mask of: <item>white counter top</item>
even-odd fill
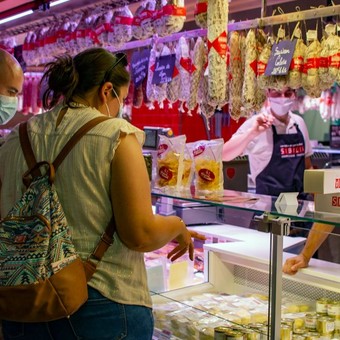
[[[202,233],[208,236],[225,239],[225,243],[204,243],[204,251],[212,251],[220,254],[232,263],[245,265],[249,264],[249,268],[256,266],[263,270],[268,267],[270,250],[270,234],[255,230],[238,227],[231,225],[211,225],[207,226],[194,227],[195,231]],[[283,274],[286,277],[298,281],[304,281],[313,279],[313,282],[322,281],[326,281],[333,282],[340,293],[340,265],[338,264],[315,259],[311,259],[309,267],[301,270],[295,275],[291,276]],[[283,241],[283,249],[298,245],[304,242],[305,238],[284,236]],[[283,252],[283,262],[288,258],[294,256],[294,254]]]

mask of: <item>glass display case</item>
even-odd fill
[[[274,197],[249,193],[225,190],[223,197],[208,199],[191,195],[176,195],[153,190],[152,194],[157,212],[166,215],[178,215],[185,221],[188,227],[205,235],[207,239],[203,242],[195,241],[195,258],[193,262],[184,257],[173,263],[168,262],[165,255],[147,260],[149,283],[153,298],[155,321],[155,339],[269,339],[273,340],[286,339],[340,339],[340,333],[340,219],[340,215],[315,212],[313,201],[292,200],[289,196],[278,199]],[[313,222],[317,222],[334,227],[324,243],[326,247],[326,259],[311,258],[308,268],[301,269],[295,276],[282,274],[282,266],[286,259],[295,256],[301,251]]]

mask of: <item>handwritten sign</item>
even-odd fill
[[[161,56],[156,59],[153,78],[152,80],[152,84],[158,85],[159,84],[167,83],[171,81],[173,77],[175,63],[176,59],[176,55],[174,54],[169,54],[171,55]]]
[[[294,52],[296,44],[296,39],[292,40],[294,41],[286,40],[280,41],[279,43],[275,43],[272,47],[271,54],[265,71],[265,75],[270,76],[286,75],[288,73],[291,62]]]
[[[148,67],[150,54],[150,50],[149,49],[145,49],[143,50],[134,52],[131,59],[131,65],[132,79],[135,86],[135,87],[139,87],[140,86],[147,75],[148,71]]]

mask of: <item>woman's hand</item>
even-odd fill
[[[174,261],[183,255],[188,251],[190,260],[194,260],[194,249],[193,238],[200,240],[205,240],[206,238],[205,236],[194,231],[185,228],[184,232],[181,234],[177,236],[175,240],[178,244],[167,256],[167,258],[171,260],[172,262]]]
[[[308,266],[309,260],[303,255],[301,254],[294,257],[290,258],[286,260],[283,266],[283,272],[290,275],[295,275],[298,271],[298,270],[302,268],[306,268]]]

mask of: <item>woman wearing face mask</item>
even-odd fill
[[[260,113],[254,115],[245,121],[229,141],[224,144],[223,151],[223,161],[229,161],[242,154],[248,155],[252,179],[256,184],[256,193],[277,196],[282,192],[303,192],[303,178],[304,170],[312,167],[310,158],[312,150],[306,125],[301,117],[295,114],[290,111],[294,105],[295,99],[295,91],[290,88],[284,88],[281,92],[270,88],[267,92],[267,101]]]
[[[14,57],[4,50],[0,49],[0,75],[1,73],[0,82],[0,125],[3,125],[13,118],[17,110],[18,102],[17,96],[22,90],[24,79],[23,71],[18,61]]]
[[[129,339],[148,340],[152,338],[153,326],[152,303],[147,282],[144,253],[159,249],[174,239],[178,242],[167,256],[173,261],[187,252],[193,260],[193,237],[204,239],[200,234],[188,230],[182,220],[176,216],[153,215],[149,179],[142,152],[144,133],[123,119],[116,118],[128,91],[130,76],[126,69],[127,63],[126,56],[122,54],[114,55],[102,48],[93,48],[82,52],[74,57],[63,55],[48,65],[43,78],[45,89],[43,97],[44,107],[51,110],[28,120],[28,133],[37,161],[52,161],[70,138],[82,125],[96,117],[104,115],[114,118],[106,120],[95,127],[83,137],[64,160],[56,173],[55,186],[72,233],[73,242],[80,257],[85,260],[92,252],[114,212],[117,227],[113,244],[109,247],[88,284],[89,299],[79,310],[70,317],[46,323],[24,323],[3,321],[4,338],[37,339]],[[0,217],[6,215],[15,202],[22,194],[22,175],[27,169],[18,136],[18,128],[14,128],[0,150]]]

